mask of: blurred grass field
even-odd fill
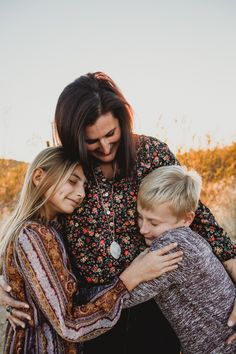
[[[203,179],[203,189],[201,195],[201,199],[211,210],[219,224],[221,225],[233,240],[236,240],[236,150],[236,142],[226,147],[216,147],[212,149],[206,149],[192,150],[184,153],[178,150],[177,157],[181,164],[193,168],[199,172]],[[17,200],[23,181],[25,172],[27,168],[27,163],[10,160],[0,159],[0,220],[2,220],[7,216]],[[2,342],[4,337],[5,317],[5,310],[0,308],[0,353],[2,353]]]

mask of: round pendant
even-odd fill
[[[118,259],[120,257],[121,253],[121,248],[119,244],[115,241],[113,241],[110,246],[110,252],[113,258]]]

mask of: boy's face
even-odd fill
[[[149,247],[154,239],[159,237],[164,232],[178,227],[185,226],[190,226],[186,222],[185,217],[178,217],[175,215],[168,202],[156,206],[149,210],[142,208],[138,201],[137,205],[138,217],[138,224],[140,229],[140,233],[145,237],[145,242]]]

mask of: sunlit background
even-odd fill
[[[57,98],[64,87],[79,76],[88,72],[103,71],[110,75],[122,90],[135,110],[135,131],[155,136],[166,141],[175,153],[180,146],[184,149],[203,147],[228,144],[236,140],[236,2],[232,0],[115,0],[46,0],[36,1],[0,0],[0,158],[10,158],[28,162],[46,145],[46,141],[52,142],[51,129]]]

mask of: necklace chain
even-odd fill
[[[110,245],[110,252],[113,257],[113,258],[117,259],[120,257],[121,253],[121,248],[119,244],[115,239],[115,222],[114,201],[114,196],[113,198],[114,190],[114,182],[116,170],[116,164],[115,166],[111,183],[112,183],[111,192],[111,211],[108,207],[106,208],[103,197],[102,192],[97,179],[94,170],[93,172],[94,178],[97,186],[98,192],[98,196],[100,200],[104,213],[105,219],[111,235],[112,237],[112,241]],[[112,212],[112,221],[109,220],[109,216]]]

